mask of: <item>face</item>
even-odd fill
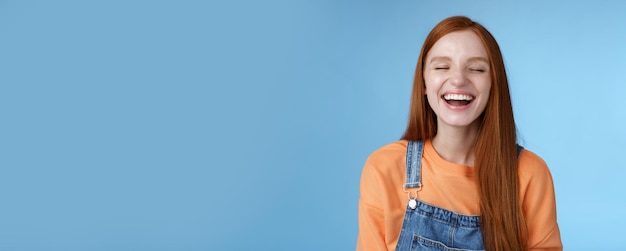
[[[424,65],[424,76],[427,100],[437,116],[438,128],[444,125],[456,127],[465,127],[479,124],[478,119],[484,110],[488,101],[491,86],[490,67],[487,53],[479,37],[473,31],[468,30],[449,33],[437,41],[428,53]]]

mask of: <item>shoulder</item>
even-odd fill
[[[534,173],[538,171],[547,171],[548,167],[545,161],[539,156],[530,150],[524,149],[521,153],[519,157],[519,166],[521,173],[526,174],[530,174]]]
[[[537,183],[542,183],[552,185],[552,177],[548,166],[544,160],[539,156],[533,152],[525,149],[522,152],[519,158],[519,170],[520,180],[522,184]]]
[[[364,165],[361,177],[361,201],[366,204],[375,205],[389,204],[389,198],[399,198],[396,194],[399,190],[396,188],[402,187],[405,181],[405,156],[407,141],[401,140],[382,146],[369,155]]]
[[[373,178],[385,183],[392,182],[397,178],[402,179],[402,174],[404,174],[406,149],[408,141],[404,140],[400,140],[381,147],[370,154],[365,163],[363,169],[363,176]]]
[[[371,166],[376,167],[387,166],[391,163],[394,163],[400,161],[404,162],[406,153],[407,141],[405,140],[400,140],[381,147],[370,154],[366,161],[366,167]]]

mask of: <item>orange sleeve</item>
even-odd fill
[[[525,150],[524,153],[520,158],[520,168],[522,183],[523,198],[522,209],[524,213],[528,230],[528,244],[529,250],[563,250],[559,229],[557,222],[556,207],[556,202],[553,182],[551,174],[545,162],[538,156]]]
[[[385,242],[384,227],[384,213],[382,208],[376,206],[377,202],[382,201],[381,194],[382,189],[380,180],[382,177],[378,175],[370,156],[365,164],[361,178],[360,189],[360,196],[358,208],[358,221],[359,229],[357,241],[356,250],[360,251],[373,250],[378,251],[387,249]]]

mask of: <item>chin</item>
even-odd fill
[[[449,126],[456,127],[467,127],[473,124],[479,123],[478,122],[478,118],[474,118],[476,119],[455,119],[445,120],[441,120],[437,123],[441,123]]]

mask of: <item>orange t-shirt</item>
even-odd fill
[[[382,147],[370,155],[365,164],[361,178],[359,208],[359,231],[356,250],[395,250],[408,201],[408,194],[402,190],[406,180],[406,154],[407,140],[401,140]],[[548,167],[540,157],[529,151],[523,150],[519,159],[520,190],[523,210],[529,234],[528,245],[530,250],[540,249],[545,250],[562,250],[560,234],[556,219],[556,204],[552,178]],[[422,160],[422,189],[418,194],[418,199],[430,204],[465,215],[480,215],[478,192],[473,177],[474,168],[457,164],[442,159],[434,149],[431,140],[426,140],[424,146],[424,152]]]

